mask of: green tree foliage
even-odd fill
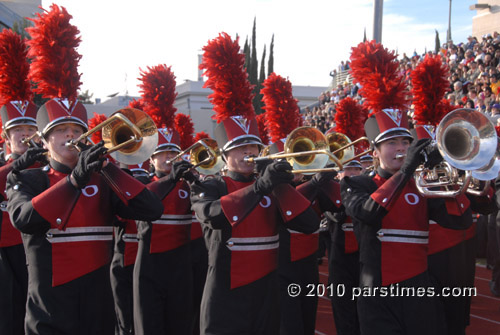
[[[272,73],[274,72],[274,53],[273,55],[274,47],[274,35],[273,33],[272,38],[270,45],[270,53],[268,61],[268,76]]]
[[[86,92],[80,92],[78,96],[78,100],[83,104],[92,104],[94,103],[90,100],[93,96],[93,93],[89,93],[89,90],[84,91]]]
[[[436,29],[435,31],[435,52],[437,55],[440,51],[441,45],[439,35],[439,33]]]

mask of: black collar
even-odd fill
[[[11,153],[10,155],[10,159],[14,160],[18,159],[21,155],[20,155],[16,153]]]
[[[65,165],[51,158],[49,164],[53,170],[66,174],[70,174],[72,171],[72,169]]]
[[[383,169],[380,167],[378,167],[377,170],[377,174],[381,176],[381,177],[385,179],[389,179],[393,174],[389,172],[388,171]]]
[[[232,171],[228,171],[227,174],[227,176],[236,181],[241,182],[251,182],[255,180],[255,175],[245,176],[239,173]]]
[[[166,176],[166,174],[162,172],[156,171],[155,172],[155,176],[160,179],[165,176]]]

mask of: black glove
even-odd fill
[[[427,146],[431,143],[431,139],[421,139],[417,141],[414,141],[408,149],[407,153],[406,158],[401,168],[402,173],[408,176],[413,175],[418,166],[424,162],[425,158],[423,153]]]
[[[311,180],[312,184],[317,187],[321,185],[330,180],[334,180],[335,178],[338,174],[338,172],[334,170],[331,171],[319,172],[314,175]],[[336,166],[335,164],[329,164],[324,168],[332,168]]]
[[[80,189],[85,187],[91,177],[92,173],[100,170],[105,159],[104,155],[105,155],[108,149],[103,146],[105,142],[101,142],[84,150],[79,153],[79,158],[77,164],[73,170],[72,175],[77,184]]]
[[[177,182],[182,178],[188,179],[189,178],[195,178],[193,174],[188,170],[192,169],[193,165],[190,163],[186,161],[180,161],[173,163],[173,165],[171,171],[169,175],[169,178],[174,181]]]
[[[256,162],[255,169],[257,174],[262,175],[268,165],[270,165],[275,160],[269,159],[265,159],[263,160],[259,160]]]
[[[46,149],[38,147],[32,147],[34,148],[29,148],[17,159],[12,163],[12,170],[16,173],[26,169],[30,167],[37,162],[40,162],[46,164],[47,160],[45,153],[48,151]]]
[[[275,161],[267,166],[264,171],[261,177],[258,178],[254,184],[254,191],[259,194],[264,195],[270,194],[276,186],[280,184],[290,184],[295,176],[290,172],[292,169],[291,165],[285,161]]]
[[[427,159],[423,166],[426,168],[431,169],[443,161],[443,158],[436,145],[427,155]]]

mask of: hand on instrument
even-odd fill
[[[77,184],[76,186],[81,189],[86,186],[89,181],[91,177],[93,172],[99,171],[102,167],[103,163],[105,159],[104,155],[105,155],[108,149],[103,146],[105,142],[101,142],[93,146],[87,148],[79,153],[79,156],[77,164],[73,170],[71,176]]]
[[[266,167],[261,177],[258,178],[254,184],[254,191],[262,195],[266,195],[272,192],[272,191],[277,185],[284,184],[288,184],[292,182],[293,178],[293,174],[291,173],[292,167],[288,162],[284,161],[275,161]]]
[[[183,178],[187,180],[194,178],[195,178],[193,174],[189,171],[193,168],[192,164],[186,161],[179,161],[173,163],[171,171],[169,175],[169,178],[176,182]]]
[[[403,164],[401,168],[401,172],[406,175],[413,175],[418,166],[424,162],[425,158],[424,151],[431,143],[431,139],[420,139],[419,141],[414,141],[408,149],[406,156],[405,162]]]
[[[338,172],[334,170],[331,171],[319,172],[314,175],[311,180],[311,182],[314,186],[318,186],[321,185],[330,180],[334,180],[335,178],[338,174]],[[326,166],[324,167],[326,168],[331,168],[337,166],[334,164],[330,164]]]
[[[427,159],[424,164],[424,167],[430,169],[431,169],[443,161],[443,158],[436,145],[428,154],[427,152]]]
[[[26,169],[30,167],[37,162],[41,162],[43,164],[47,163],[46,155],[47,149],[42,148],[38,147],[34,147],[32,148],[28,148],[20,157],[13,161],[12,166],[12,170],[16,173]]]

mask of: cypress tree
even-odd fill
[[[244,65],[249,76],[250,74],[250,48],[248,42],[248,35],[245,41],[244,48],[245,49],[243,49],[245,57],[245,61]]]
[[[263,112],[262,107],[262,101],[263,95],[261,94],[261,90],[263,86],[263,83],[266,78],[265,69],[266,45],[265,44],[264,47],[262,56],[259,79],[257,86],[257,93],[254,99],[254,105],[256,114],[260,114]]]
[[[436,35],[435,36],[435,52],[437,55],[440,51],[441,45],[438,31],[436,29],[435,31]]]
[[[252,85],[256,85],[258,82],[258,76],[257,78],[258,68],[257,54],[256,47],[256,18],[254,18],[254,21],[252,34],[251,51],[250,72],[249,80]]]
[[[274,47],[274,35],[273,33],[270,47],[270,53],[268,61],[268,76],[272,73],[274,72],[274,57],[273,53]]]

